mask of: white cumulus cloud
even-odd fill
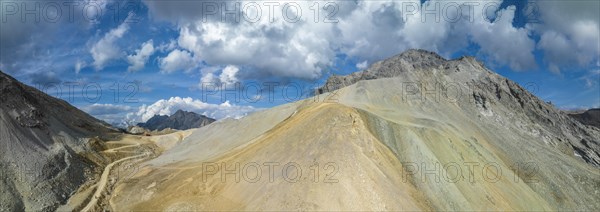
[[[175,49],[169,53],[166,57],[159,59],[159,65],[161,72],[166,73],[172,73],[176,71],[182,70],[187,72],[197,66],[197,61],[193,57],[191,53],[185,50]]]
[[[357,69],[362,70],[367,68],[368,66],[368,65],[367,61],[362,61],[364,62],[358,63],[356,65]]]
[[[206,67],[202,68],[202,76],[200,81],[199,88],[202,88],[203,83],[209,83],[212,85],[216,84],[219,85],[223,85],[228,87],[233,85],[236,83],[240,82],[238,74],[240,72],[240,68],[234,65],[228,65],[224,67],[212,66],[214,67]]]
[[[180,97],[172,97],[168,99],[162,99],[150,105],[142,105],[137,112],[129,113],[126,117],[132,122],[144,122],[156,115],[171,115],[178,110],[190,111],[193,112],[217,119],[230,118],[240,118],[250,113],[258,110],[259,109],[249,106],[244,106],[232,105],[227,101],[221,104],[212,104],[188,97],[184,98]]]
[[[452,1],[430,0],[423,4],[417,0],[397,1],[384,0],[380,1],[333,1],[332,5],[336,10],[334,17],[314,16],[314,7],[306,2],[284,1],[274,8],[274,14],[266,14],[266,8],[260,3],[240,0],[238,9],[243,10],[241,20],[236,22],[230,17],[218,12],[207,16],[197,12],[193,12],[190,8],[202,8],[202,3],[191,2],[181,5],[166,2],[144,1],[149,8],[151,14],[160,19],[172,21],[179,28],[178,47],[190,53],[189,57],[212,66],[225,66],[232,65],[238,67],[237,80],[254,79],[273,76],[306,79],[318,79],[328,67],[334,64],[337,55],[341,53],[365,62],[367,64],[392,56],[410,48],[420,48],[435,51],[443,55],[448,56],[474,44],[480,47],[478,54],[500,65],[505,65],[517,70],[529,69],[536,66],[534,56],[535,42],[530,36],[532,32],[527,28],[519,28],[512,25],[514,18],[514,6],[501,10],[502,16],[497,18],[495,22],[489,22],[485,6],[492,3],[500,7],[501,0],[489,1]],[[297,21],[287,21],[282,9],[288,2],[303,13]],[[263,12],[256,21],[248,21],[245,15],[254,18],[252,11],[244,10],[247,5],[258,5]],[[214,80],[226,76],[212,72],[203,74],[204,80]],[[330,10],[324,7],[319,10],[319,14],[329,14]],[[422,12],[426,10],[436,10],[433,15]],[[416,7],[417,11],[411,12],[407,5]],[[231,2],[225,4],[230,8],[235,8]],[[455,22],[448,18],[459,17]],[[224,5],[218,7],[221,13]],[[325,22],[330,18],[334,23]]]
[[[153,44],[153,40],[148,40],[147,42],[143,43],[140,49],[136,50],[136,53],[132,55],[127,56],[127,60],[130,65],[128,68],[128,71],[133,72],[140,70],[144,67],[149,58],[155,51],[154,45]]]
[[[122,24],[106,33],[99,41],[92,46],[90,52],[94,60],[93,64],[97,71],[103,69],[106,63],[114,59],[120,58],[122,53],[119,48],[115,43],[118,39],[122,38],[125,33],[129,30],[128,17]]]
[[[530,31],[525,28],[515,28],[512,24],[514,17],[516,8],[512,5],[507,8],[499,11],[498,14],[502,14],[494,22],[482,21],[475,23],[471,26],[471,34],[473,41],[477,43],[480,47],[480,53],[490,57],[491,62],[503,65],[507,65],[514,70],[526,70],[536,68],[535,58],[533,52],[535,49],[535,41],[529,37]]]
[[[226,85],[231,85],[237,82],[238,82],[237,73],[239,72],[239,68],[236,66],[232,65],[228,65],[223,69],[221,74],[219,77],[220,81]]]
[[[568,70],[577,67],[589,67],[594,65],[600,63],[600,14],[598,10],[600,3],[599,1],[556,1],[532,0],[531,2],[536,6],[533,14],[537,18],[536,22],[528,24],[531,29],[541,37],[536,47],[544,53],[544,60],[550,70],[558,73],[562,70]]]

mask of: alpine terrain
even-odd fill
[[[49,211],[54,210],[61,204],[66,202],[70,195],[93,176],[96,170],[103,163],[104,159],[96,150],[98,138],[116,132],[115,129],[70,105],[66,102],[52,97],[29,86],[23,84],[0,71],[0,206],[0,210],[17,211]]]
[[[310,210],[336,211],[393,210],[579,210],[600,211],[600,130],[588,127],[538,98],[514,82],[495,73],[471,57],[448,60],[434,53],[421,50],[410,50],[374,64],[365,70],[346,76],[333,76],[317,91],[321,94],[304,100],[257,112],[240,119],[225,119],[192,131],[179,142],[163,147],[159,156],[138,164],[136,174],[115,184],[104,208],[117,211],[144,210],[186,211],[197,210]]]
[[[600,0],[492,0],[458,1],[429,0],[397,1],[388,0],[280,1],[141,0],[129,1],[101,0],[54,1],[40,0],[0,0],[0,109],[0,212],[25,211],[117,211],[579,211],[600,211],[600,4]]]
[[[333,76],[310,98],[253,113],[241,119],[214,120],[191,112],[178,111],[170,116],[156,116],[141,126],[160,130],[165,128],[182,129],[199,126],[204,127],[163,133],[125,134],[59,100],[0,73],[0,150],[1,156],[0,209],[12,211],[108,211],[274,210],[319,210],[323,211],[410,210],[600,210],[600,130],[584,124],[541,100],[517,84],[491,71],[471,56],[448,60],[434,53],[422,50],[409,50],[397,56],[375,63],[365,70],[346,76]]]

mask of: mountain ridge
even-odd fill
[[[197,128],[205,126],[217,120],[192,112],[185,111],[181,110],[178,110],[170,116],[166,115],[156,115],[151,118],[145,123],[138,123],[137,126],[145,128],[151,130],[163,130],[168,128],[172,129],[181,130],[187,130],[193,128]]]
[[[600,129],[600,108],[594,108],[578,113],[569,113],[569,115],[582,123],[586,125],[592,126],[597,128]]]
[[[430,51],[419,49],[409,49],[409,50],[386,59],[371,64],[367,69],[358,71],[347,75],[336,75],[330,76],[322,87],[318,88],[317,92],[320,94],[327,92],[331,92],[343,87],[350,85],[362,80],[366,80],[384,78],[389,78],[399,76],[405,73],[423,70],[424,69],[437,68],[441,66],[447,70],[452,69],[451,71],[457,70],[460,63],[469,63],[483,68],[483,70],[493,73],[495,73],[484,68],[484,64],[470,56],[463,56],[459,58],[450,60],[446,59],[439,55]],[[474,71],[478,71],[478,69],[473,69]],[[391,69],[393,65],[395,68]]]
[[[340,83],[318,96],[256,112],[238,120],[224,120],[193,131],[191,135],[158,157],[143,163],[143,173],[120,185],[112,198],[111,207],[116,210],[312,210],[336,211],[393,210],[592,210],[599,210],[600,162],[600,131],[585,126],[538,98],[516,83],[490,71],[471,58],[443,62],[438,55],[430,55],[434,62],[422,62],[409,53],[371,65],[370,69],[382,71],[347,77],[349,84]],[[264,168],[250,176],[263,176],[256,181],[227,178],[234,168],[243,172],[249,164],[261,167],[263,161],[285,167],[291,163],[300,167],[291,176],[309,173],[291,183],[286,175],[272,175],[271,169]],[[311,179],[315,164],[328,164],[338,168],[333,182]],[[431,84],[458,85],[471,84],[452,98],[441,98],[447,89],[420,87]],[[476,173],[463,166],[457,181],[448,180],[447,164],[477,164]],[[213,170],[202,169],[207,164],[216,164]],[[533,165],[533,169],[522,169],[524,165]],[[496,167],[490,173],[484,167]]]
[[[571,117],[567,113],[540,99],[515,82],[496,73],[486,68],[484,64],[471,57],[465,56],[452,60],[447,60],[433,52],[416,49],[412,49],[392,57],[375,63],[365,70],[342,76],[333,76],[328,79],[325,85],[318,89],[319,93],[328,92],[335,93],[338,89],[364,81],[376,79],[392,78],[400,76],[403,80],[400,84],[404,89],[400,90],[403,94],[402,99],[408,103],[421,102],[433,91],[438,101],[460,101],[466,99],[475,103],[485,116],[492,112],[488,108],[492,104],[499,104],[507,106],[511,110],[520,110],[528,115],[527,119],[531,119],[535,122],[547,125],[563,135],[572,138],[573,142],[568,144],[572,150],[582,157],[582,159],[597,167],[600,167],[600,142],[589,142],[590,137],[574,139],[569,132],[587,133],[583,124]],[[445,94],[443,85],[433,88],[427,86],[439,84],[443,82],[451,88],[458,87],[458,99],[446,98],[448,99],[439,98]],[[415,88],[416,93],[410,93],[409,87]],[[591,150],[587,145],[593,145],[596,152]],[[427,62],[430,58],[435,62]],[[417,98],[405,99],[412,96]],[[407,93],[416,95],[405,95]]]

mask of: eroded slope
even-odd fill
[[[515,83],[489,71],[472,57],[449,61],[437,56],[433,62],[416,62],[432,57],[413,52],[405,56],[399,56],[373,66],[368,78],[341,86],[317,97],[255,113],[242,119],[221,121],[200,129],[159,157],[144,164],[136,176],[118,185],[110,202],[114,210],[394,210],[598,210],[600,197],[599,146],[600,133],[581,124],[537,98]],[[380,79],[377,69],[392,74]]]
[[[0,206],[0,210],[19,211],[52,211],[67,200],[70,195],[81,185],[93,176],[95,170],[103,163],[103,158],[94,150],[98,140],[93,138],[115,132],[111,127],[70,105],[66,102],[52,97],[32,87],[23,84],[0,71]]]

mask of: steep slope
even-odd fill
[[[568,115],[572,117],[584,124],[596,127],[600,129],[600,108],[594,108],[596,109],[591,109],[584,112],[582,113],[570,114]]]
[[[93,161],[99,161],[103,159],[92,151],[93,142],[88,138],[114,131],[108,125],[71,106],[66,102],[49,96],[33,88],[21,83],[0,71],[0,148],[0,165],[2,170],[0,180],[0,208],[6,210],[29,211],[54,210],[59,204],[64,202],[79,186],[87,180],[95,166]]]
[[[140,123],[136,125],[150,130],[161,130],[169,128],[174,129],[181,130],[185,130],[189,129],[202,127],[208,125],[216,120],[197,113],[178,110],[174,114],[170,116],[162,115],[156,115],[150,119],[145,123]]]
[[[223,120],[199,129],[157,158],[142,164],[137,176],[118,185],[110,201],[112,209],[119,210],[343,210],[589,210],[600,210],[599,131],[582,125],[562,112],[543,102],[515,83],[488,70],[472,58],[467,57],[454,60],[446,60],[430,52],[412,50],[373,65],[365,72],[352,75],[365,77],[336,77],[321,91],[328,92],[316,97],[258,112],[238,120]]]

